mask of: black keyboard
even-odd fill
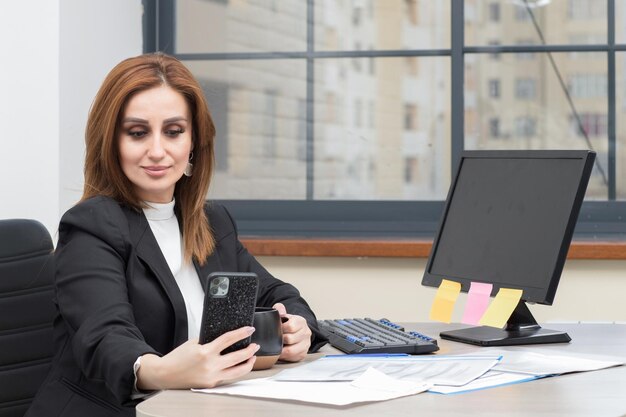
[[[347,354],[367,353],[371,354],[380,353],[395,353],[418,354],[430,353],[439,350],[436,339],[414,331],[406,331],[403,327],[385,319],[376,320],[368,318],[344,319],[318,320],[319,330],[328,338],[331,345]]]

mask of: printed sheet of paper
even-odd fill
[[[477,325],[487,309],[489,305],[491,292],[493,287],[493,284],[485,283],[471,282],[467,300],[463,316],[461,322],[466,324]]]
[[[461,290],[461,283],[443,279],[436,293],[431,309],[429,317],[431,320],[449,323],[451,322],[454,307]]]
[[[225,394],[229,395],[308,402],[340,406],[363,402],[382,401],[405,396],[417,394],[427,390],[433,386],[425,382],[407,381],[399,381],[384,374],[374,369],[369,369],[355,380],[348,382],[293,382],[277,381],[270,378],[262,378],[242,381],[216,388],[197,390],[192,391],[210,394]]]
[[[555,376],[566,373],[598,370],[616,366],[624,365],[624,361],[620,359],[583,355],[576,356],[553,354],[552,352],[540,353],[533,351],[521,350],[489,349],[489,355],[498,354],[503,358],[492,369],[480,377],[463,386],[454,386],[436,385],[429,389],[430,393],[455,394],[530,381],[540,378]]]
[[[496,296],[479,322],[479,324],[499,328],[503,328],[521,299],[522,294],[522,290],[505,288],[500,288]]]
[[[393,378],[404,381],[412,381],[416,382],[425,381],[432,384],[458,386],[464,385],[481,376],[497,364],[500,359],[500,355],[468,355],[458,356],[448,355],[426,356],[392,356],[388,357],[360,355],[340,355],[321,358],[312,362],[296,367],[284,370],[271,378],[275,380],[288,381],[347,381],[356,379],[368,369],[373,368]]]
[[[493,369],[498,371],[518,373],[537,376],[554,375],[575,372],[580,372],[598,370],[616,366],[624,365],[624,361],[613,358],[602,358],[579,355],[575,356],[567,355],[561,355],[549,353],[539,353],[535,351],[503,351],[498,351],[503,355],[503,359]]]
[[[479,378],[463,386],[452,386],[436,385],[429,389],[429,392],[443,394],[456,394],[507,385],[535,380],[540,377],[531,375],[515,373],[501,372],[491,370]]]

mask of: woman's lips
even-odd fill
[[[142,167],[147,174],[153,177],[160,177],[166,175],[168,168],[167,166],[146,166]]]

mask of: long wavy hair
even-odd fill
[[[215,248],[215,241],[204,208],[205,200],[214,168],[214,149],[215,127],[200,85],[188,69],[178,60],[162,53],[142,55],[124,60],[114,67],[106,77],[95,98],[90,110],[85,134],[86,152],[84,171],[85,181],[81,201],[97,195],[107,196],[137,210],[146,206],[135,193],[133,185],[123,172],[120,161],[118,137],[125,108],[131,97],[142,91],[165,85],[180,93],[185,99],[192,115],[193,175],[189,177],[184,176],[176,183],[174,195],[184,242],[184,258],[188,261],[194,258],[202,264]]]

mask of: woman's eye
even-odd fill
[[[135,138],[140,138],[144,137],[147,133],[146,131],[142,130],[138,130],[134,131],[130,131],[129,130],[128,135]]]
[[[166,130],[166,134],[171,137],[175,137],[185,132],[184,131],[184,130],[180,128],[178,129],[172,129]]]

